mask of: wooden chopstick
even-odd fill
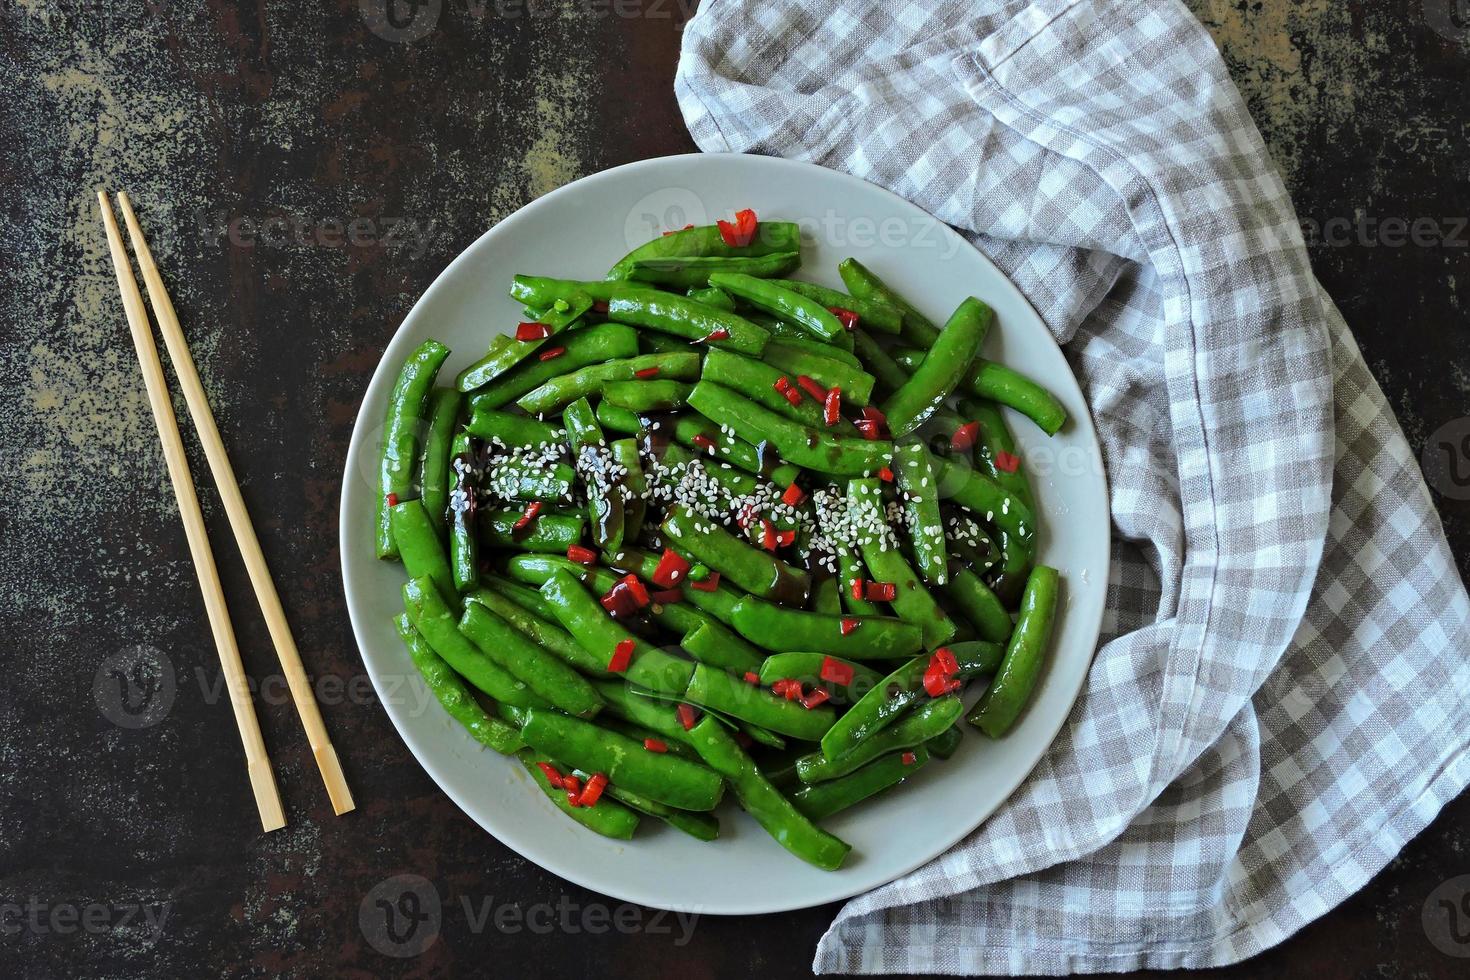
[[[149,299],[230,524],[304,728],[336,815],[351,811],[355,805],[326,728],[230,462],[171,299],[165,287],[126,192],[116,195],[149,296]]]
[[[286,822],[271,766],[261,734],[202,515],[158,353],[139,290],[105,190],[97,192],[120,292],[186,535],[247,760],[247,769],[263,827],[267,832],[284,827]]]

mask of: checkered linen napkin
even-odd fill
[[[1470,722],[1467,599],[1414,457],[1337,310],[1313,276],[1290,200],[1208,35],[1178,0],[937,0],[876,4],[860,0],[708,0],[686,30],[675,90],[700,148],[788,156],[856,174],[905,196],[963,232],[1019,285],[1065,347],[1094,413],[1111,484],[1114,551],[1102,645],[1070,722],[1026,784],[976,833],[934,863],[846,905],[817,949],[817,971],[1064,972],[1208,966],[1236,961],[1277,943],[1360,888],[1467,783]]]

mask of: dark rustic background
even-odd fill
[[[336,521],[343,455],[365,383],[388,339],[419,293],[476,235],[529,200],[582,175],[637,159],[692,150],[670,88],[687,0],[625,0],[620,16],[587,0],[413,0],[385,21],[383,0],[288,4],[4,0],[0,8],[0,379],[4,668],[0,688],[0,976],[353,975],[802,976],[834,907],[759,919],[702,919],[689,925],[573,888],[510,853],[456,810],[409,755],[365,684],[339,587]],[[1319,274],[1345,313],[1417,452],[1422,451],[1457,554],[1470,545],[1470,352],[1462,304],[1469,275],[1470,0],[1190,0],[1217,39],[1297,201]],[[99,185],[132,191],[164,266],[360,808],[345,819],[331,815],[202,462],[187,432],[246,660],[291,820],[287,830],[262,837],[105,250],[92,191]],[[1458,944],[1430,893],[1470,869],[1461,798],[1360,894],[1277,949],[1221,975],[1463,976],[1470,940]],[[359,927],[359,911],[414,887],[415,873],[422,911],[441,901],[436,942],[418,957]]]

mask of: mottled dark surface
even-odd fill
[[[756,920],[701,919],[694,925],[601,900],[526,863],[479,830],[442,795],[401,743],[363,678],[339,587],[336,519],[342,456],[367,377],[404,313],[450,259],[486,228],[530,199],[578,176],[639,158],[692,150],[670,89],[682,16],[675,0],[624,18],[551,3],[418,3],[418,21],[373,22],[382,0],[263,5],[9,1],[0,6],[0,212],[5,232],[0,254],[0,493],[0,557],[7,572],[0,624],[7,651],[0,692],[0,976],[188,976],[281,973],[799,977],[834,907]],[[1439,462],[1433,482],[1457,555],[1470,555],[1470,461],[1455,433],[1469,411],[1470,355],[1459,280],[1469,278],[1470,3],[1454,0],[1191,0],[1220,43],[1316,240],[1311,253],[1417,449]],[[91,193],[98,184],[132,191],[161,256],[326,716],[361,806],[347,818],[332,817],[294,713],[274,679],[256,701],[291,820],[284,832],[260,835],[180,528],[113,283]],[[1222,975],[1463,976],[1466,963],[1433,946],[1421,923],[1431,891],[1469,868],[1461,798],[1360,894],[1277,949]],[[385,877],[422,874],[444,898],[438,942],[414,959],[384,957],[359,929],[358,911]],[[186,432],[250,675],[273,679],[276,662],[190,432]],[[117,670],[142,662],[176,683],[138,696],[156,715],[119,713]],[[514,919],[544,902],[550,918]]]

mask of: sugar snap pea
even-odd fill
[[[842,777],[806,786],[791,795],[793,804],[811,820],[819,822],[839,812],[897,786],[926,765],[929,759],[929,751],[924,745],[916,746],[909,757],[897,754],[883,756]]]
[[[496,409],[512,402],[556,377],[590,365],[636,356],[639,352],[637,330],[624,324],[607,323],[565,333],[557,340],[564,352],[557,357],[544,360],[540,358],[524,361],[513,370],[486,382],[474,392],[470,400],[471,407],[479,405]]]
[[[636,440],[622,439],[609,443],[613,462],[625,470],[621,481],[626,491],[623,495],[624,514],[623,518],[624,540],[636,540],[642,530],[646,513],[646,499],[648,492],[648,483],[642,471],[640,456]]]
[[[397,558],[397,553],[390,526],[389,507],[414,496],[412,484],[426,402],[440,367],[451,352],[441,344],[430,339],[424,342],[407,357],[401,367],[389,397],[380,459],[375,529],[376,550],[378,558]]]
[[[571,805],[565,790],[550,783],[547,776],[540,768],[539,763],[547,763],[562,772],[563,767],[543,754],[526,747],[517,753],[517,757],[538,787],[549,797],[554,806],[572,819],[600,835],[619,840],[632,840],[640,819],[637,813],[605,796],[594,806]]]
[[[795,322],[823,340],[829,341],[841,334],[845,329],[836,316],[818,302],[799,293],[770,281],[739,273],[716,272],[708,275],[708,283],[774,316]]]
[[[475,522],[478,509],[474,451],[470,434],[462,431],[455,435],[451,447],[451,455],[448,480],[449,561],[454,585],[460,592],[473,586],[478,576],[479,553]]]
[[[608,382],[602,389],[602,398],[610,404],[638,413],[669,411],[684,407],[693,385],[684,382],[662,379]]]
[[[902,337],[907,343],[926,350],[933,346],[940,332],[937,326],[875,274],[854,258],[848,258],[839,264],[838,271],[849,291],[856,297],[883,302],[900,310],[903,316],[900,330]]]
[[[985,695],[966,718],[992,738],[1000,738],[1011,728],[1030,699],[1039,677],[1053,630],[1059,590],[1059,575],[1055,569],[1040,564],[1032,570],[1027,580],[1018,618],[997,677]]]
[[[963,712],[963,702],[956,695],[946,695],[926,702],[898,721],[869,738],[857,743],[853,749],[835,759],[828,759],[820,750],[797,760],[797,774],[802,783],[811,784],[847,775],[871,761],[891,752],[914,748],[940,735],[954,724]]]
[[[863,406],[869,404],[874,384],[873,376],[860,368],[825,353],[815,353],[804,347],[773,341],[767,347],[762,359],[780,371],[794,383],[800,376],[807,376],[826,389],[840,388],[844,404]]]
[[[589,682],[564,661],[533,641],[481,603],[467,603],[458,625],[459,630],[488,657],[525,684],[537,695],[555,708],[578,717],[591,718],[602,708],[603,701]]]
[[[533,642],[556,655],[583,673],[593,677],[608,677],[604,660],[586,651],[565,631],[545,616],[555,617],[548,607],[544,616],[509,597],[514,593],[503,590],[520,588],[515,584],[490,576],[482,576],[483,587],[475,590],[466,595],[467,602],[478,603],[530,638]],[[541,595],[533,590],[526,590],[539,601]]]
[[[563,418],[579,475],[586,492],[594,539],[601,548],[616,550],[620,548],[625,534],[624,522],[626,490],[606,442],[605,436],[587,399],[582,396],[566,407]]]
[[[419,461],[418,478],[422,502],[435,529],[441,536],[447,531],[446,517],[449,465],[452,444],[463,397],[453,388],[440,388],[435,390],[430,400],[430,419]]]
[[[949,580],[942,590],[944,596],[958,609],[960,613],[974,628],[980,639],[991,642],[1006,642],[1012,631],[1012,620],[1000,598],[984,582],[975,572],[957,563],[951,563]]]
[[[794,649],[827,653],[854,660],[878,660],[902,657],[916,652],[922,648],[923,634],[918,627],[900,620],[886,617],[845,617],[814,613],[766,602],[753,596],[747,596],[736,603],[731,613],[732,623],[737,632],[758,646],[777,652]]]
[[[459,591],[442,543],[421,500],[407,500],[390,508],[390,519],[395,542],[406,571],[410,577],[428,577],[446,598],[454,599]]]
[[[897,489],[900,493],[917,570],[926,582],[942,586],[948,579],[946,540],[939,505],[939,488],[931,454],[924,443],[918,440],[896,446],[894,471]]]
[[[902,311],[880,300],[860,298],[837,290],[811,283],[793,280],[776,280],[779,285],[799,293],[829,309],[843,309],[857,314],[861,323],[886,334],[899,334],[902,323]]]
[[[830,706],[821,705],[808,709],[799,702],[774,695],[768,690],[737,678],[722,670],[703,664],[695,666],[693,677],[685,695],[689,701],[780,734],[807,741],[818,741],[833,724],[835,713]]]
[[[741,273],[760,278],[768,278],[785,274],[796,268],[800,262],[800,253],[795,251],[769,253],[761,256],[684,256],[654,257],[635,260],[628,279],[652,283],[668,288],[690,289],[708,287],[711,273]]]
[[[993,320],[991,307],[970,296],[959,305],[932,346],[932,351],[915,369],[902,386],[885,400],[882,408],[895,439],[912,433],[939,408],[961,382],[976,356]]]
[[[746,246],[733,246],[726,243],[717,225],[706,225],[674,231],[654,238],[625,255],[606,276],[607,280],[620,280],[626,278],[636,262],[647,259],[674,256],[756,256],[779,252],[798,252],[802,246],[799,226],[793,222],[773,221],[760,221],[754,236]]]
[[[404,608],[412,624],[436,653],[470,684],[497,701],[517,707],[528,707],[547,703],[532,691],[527,684],[509,673],[493,661],[458,631],[455,616],[429,578],[409,579],[403,588]]]
[[[606,795],[632,809],[647,816],[652,816],[695,838],[705,842],[717,839],[719,835],[719,822],[711,813],[694,812],[671,807],[635,793],[617,784],[609,783],[604,791]],[[594,774],[577,768],[574,772],[585,785]]]
[[[603,657],[604,670],[612,660],[619,645],[628,642],[633,643],[633,652],[624,674],[628,681],[658,692],[682,696],[692,676],[694,664],[668,654],[636,637],[613,620],[576,578],[566,571],[558,570],[552,574],[541,588],[542,595],[551,603],[562,626],[589,652]]]
[[[663,532],[677,549],[718,571],[731,582],[755,596],[796,605],[805,605],[810,585],[809,576],[765,551],[757,549],[740,540],[709,519],[702,519],[685,507],[675,506],[670,509],[662,526]]]
[[[822,405],[804,394],[794,402],[781,393],[777,384],[785,377],[787,385],[794,383],[794,379],[781,370],[769,364],[724,351],[712,350],[705,356],[701,378],[735,391],[769,409],[811,428],[826,427]],[[841,419],[833,429],[837,434],[852,435],[857,431],[847,419]]]
[[[517,530],[516,525],[524,516],[524,509],[479,510],[476,520],[480,541],[488,547],[560,554],[565,554],[567,548],[581,539],[587,524],[585,516],[569,513],[542,512],[527,529]]]
[[[449,715],[461,724],[475,740],[502,754],[512,754],[524,746],[517,729],[490,715],[479,704],[459,677],[432,649],[413,626],[407,615],[401,613],[394,617],[395,626],[430,691]]]
[[[498,447],[508,448],[542,446],[556,443],[561,440],[560,430],[556,426],[529,417],[493,409],[481,404],[472,405],[470,418],[465,427],[465,431]]]
[[[734,300],[724,291],[714,287],[705,287],[688,290],[687,296],[691,299],[702,304],[733,313],[736,309]]]
[[[567,298],[557,300],[533,320],[544,326],[543,336],[530,340],[517,339],[513,342],[491,350],[487,355],[464,370],[456,378],[456,387],[462,392],[472,391],[504,375],[533,355],[561,345],[560,336],[581,318],[592,306],[593,298],[584,291],[577,291]],[[566,309],[558,309],[557,304],[563,305]]]
[[[692,380],[698,376],[700,365],[699,354],[686,352],[647,354],[591,365],[551,379],[518,399],[516,405],[528,413],[537,414],[557,411],[579,398],[597,395],[607,383],[633,380],[639,371],[658,370],[660,378],[671,380]]]
[[[962,389],[979,397],[1005,405],[1028,417],[1049,435],[1053,435],[1063,427],[1067,418],[1066,409],[1055,396],[1034,380],[1004,365],[977,357],[959,383]],[[895,362],[910,370],[918,368],[926,359],[926,350],[900,348],[893,352]]]

